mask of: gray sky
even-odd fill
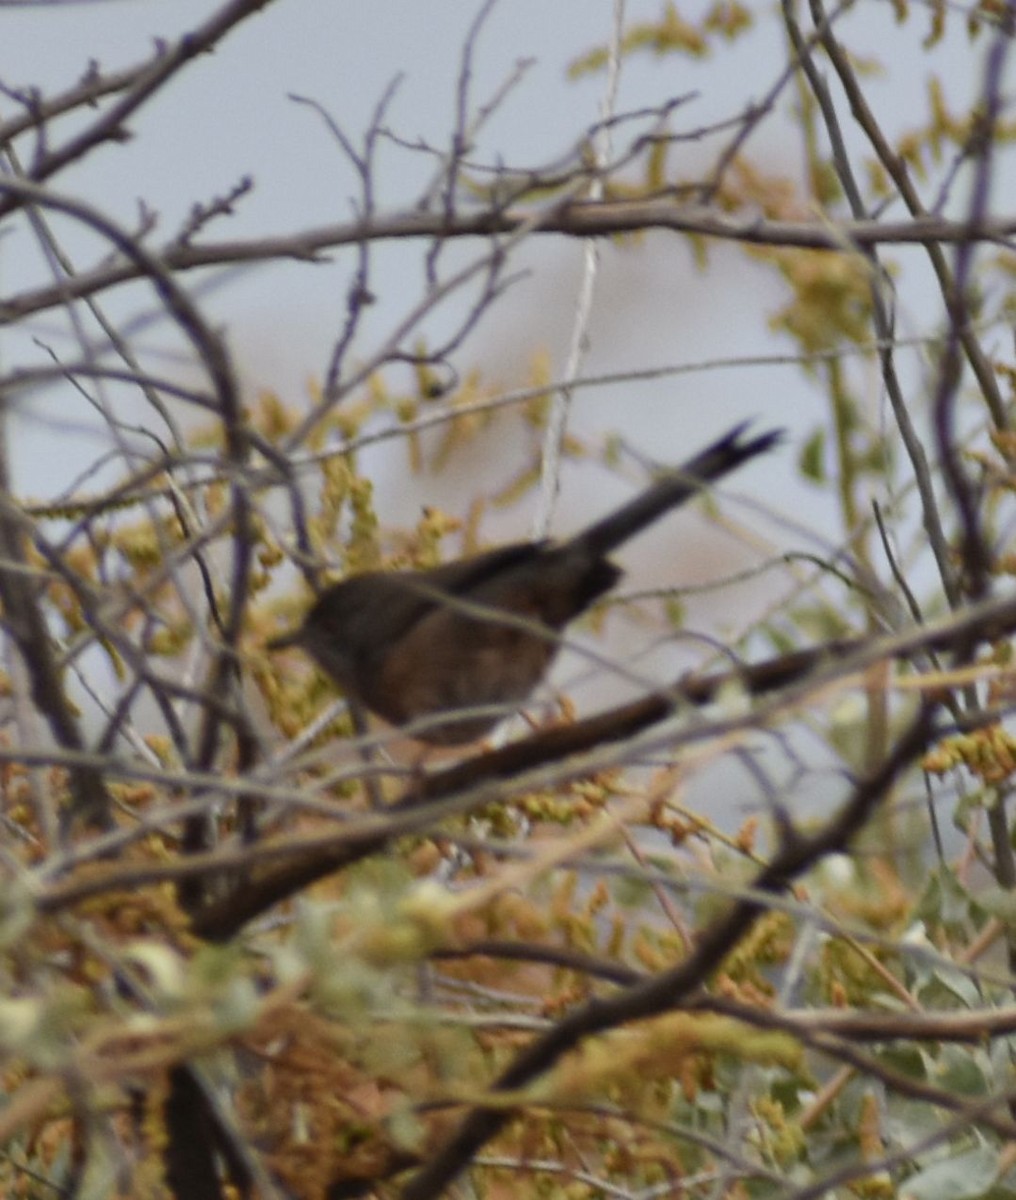
[[[286,233],[350,218],[356,177],[318,112],[291,97],[310,97],[357,142],[388,83],[402,76],[386,121],[405,140],[444,147],[453,118],[462,45],[480,5],[446,0],[280,0],[236,29],[217,52],[196,62],[131,123],[131,141],[103,147],[54,182],[135,227],[141,203],[160,219],[153,241],[171,237],[193,204],[225,194],[246,174],[256,183],[229,220],[216,221],[203,235],[214,239]],[[584,371],[594,374],[791,351],[789,341],[772,336],[767,318],[786,297],[777,280],[736,250],[714,247],[710,272],[699,272],[686,239],[654,233],[636,248],[604,243]],[[514,166],[539,165],[564,153],[596,118],[604,89],[603,74],[574,83],[566,77],[567,63],[609,37],[614,7],[605,0],[501,0],[478,39],[472,82],[474,103],[486,102],[524,59],[530,67],[479,138],[477,155]],[[774,366],[705,371],[579,393],[573,417],[576,430],[594,437],[618,429],[648,456],[673,461],[736,418],[757,417],[804,430],[819,417],[815,393],[797,368]],[[347,249],[322,266],[287,263],[252,272],[203,296],[207,312],[226,330],[248,392],[268,387],[301,405],[311,380],[321,380],[342,316],[353,256]],[[173,40],[221,6],[211,0],[108,0],[69,6],[0,6],[0,79],[7,87],[65,88],[95,59],[108,69],[136,62],[159,36]],[[518,258],[529,273],[481,323],[455,358],[460,375],[476,366],[507,387],[524,382],[533,351],[543,349],[560,371],[570,338],[581,267],[581,245],[558,238],[533,239]],[[617,108],[622,111],[688,94],[673,123],[689,131],[735,114],[767,92],[787,60],[778,23],[767,6],[758,6],[759,31],[708,59],[634,57],[624,63]],[[979,80],[983,51],[956,32],[929,56],[917,49],[928,18],[916,5],[911,25],[898,29],[884,0],[865,0],[840,28],[859,52],[876,52],[890,68],[869,81],[881,117],[893,133],[920,119],[929,71],[940,70],[958,106]],[[377,297],[356,352],[364,359],[422,295],[422,246],[397,242],[377,249],[373,289]],[[67,438],[66,400],[34,403],[21,432],[27,448],[21,464],[66,479],[95,453],[88,439]],[[434,170],[432,156],[387,143],[380,148],[376,200],[381,213],[405,209]],[[402,459],[378,466],[395,472],[390,517],[406,518],[425,500],[454,507],[461,478],[406,480]],[[3,365],[47,362],[35,336],[61,354],[74,350],[50,316],[0,334]],[[21,231],[0,245],[0,287],[7,293],[50,278],[31,237]],[[803,158],[786,119],[766,121],[746,149],[768,169],[796,174]],[[901,281],[899,316],[902,333],[926,331],[939,312],[927,303],[927,276],[919,267]],[[614,479],[574,480],[565,477],[562,524],[574,523],[574,504],[607,502],[622,486]],[[106,250],[71,223],[59,224],[64,245],[83,268]],[[121,320],[138,313],[140,291],[124,289],[102,296],[103,307]],[[672,160],[691,174],[705,151],[693,140],[675,149]],[[625,21],[652,20],[663,7],[654,0],[629,0]],[[789,476],[787,463],[752,468],[782,488]],[[166,331],[156,327],[137,335],[139,345],[157,349]],[[821,527],[828,508],[811,496],[806,517]],[[526,514],[513,514],[499,533],[524,533]],[[877,377],[872,376],[870,402],[875,413],[881,404]],[[500,457],[496,445],[479,454],[478,467]],[[516,464],[505,464],[497,483],[511,477]],[[788,90],[780,102],[785,112],[796,97]],[[923,366],[915,356],[908,366],[919,377]],[[205,286],[190,274],[188,288]],[[706,6],[686,4],[690,16]]]

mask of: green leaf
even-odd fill
[[[891,1043],[877,1053],[877,1057],[879,1061],[883,1062],[894,1070],[909,1077],[921,1080],[925,1079],[928,1073],[926,1060],[916,1045],[902,1041],[895,1043]]]
[[[933,870],[929,875],[921,896],[915,908],[914,916],[932,927],[944,923],[956,934],[970,931],[971,921],[982,921],[984,908],[980,894],[974,899],[969,891],[963,887],[951,870]]]
[[[983,893],[978,893],[978,903],[986,912],[1002,921],[1010,930],[1016,927],[1016,894],[1012,891],[998,887],[990,887],[985,889]]]
[[[805,442],[799,456],[799,467],[803,476],[817,483],[825,483],[827,479],[824,462],[825,442],[825,430],[819,429]]]
[[[980,992],[971,978],[960,970],[952,968],[946,964],[938,964],[932,972],[934,979],[955,996],[968,1008],[977,1007],[981,1000]]]
[[[954,1094],[977,1096],[988,1094],[991,1088],[983,1070],[989,1066],[976,1052],[968,1047],[945,1046],[935,1070],[935,1083]]]
[[[910,1178],[900,1188],[900,1200],[971,1200],[984,1196],[994,1183],[998,1169],[998,1154],[985,1148],[981,1148],[951,1157],[926,1168]]]

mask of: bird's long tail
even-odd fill
[[[668,471],[658,481],[628,503],[578,534],[566,544],[569,549],[581,550],[593,557],[606,555],[669,510],[680,505],[704,491],[707,486],[756,456],[766,452],[784,438],[783,430],[772,430],[751,438],[744,438],[748,423],[742,423],[681,466]]]

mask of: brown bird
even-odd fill
[[[619,580],[623,571],[606,556],[663,514],[703,491],[706,485],[768,450],[784,436],[779,430],[747,438],[742,424],[678,468],[670,470],[638,496],[568,540],[515,543],[431,569],[364,573],[341,581],[321,593],[298,630],[267,643],[270,650],[297,645],[311,655],[344,692],[354,709],[367,709],[421,741],[437,745],[463,744],[484,735],[527,698],[545,675],[559,648],[558,632]]]

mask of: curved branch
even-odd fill
[[[982,222],[954,221],[935,215],[920,215],[908,220],[794,221],[732,216],[706,206],[682,204],[668,197],[595,202],[564,199],[558,209],[548,208],[531,232],[577,238],[603,237],[656,229],[747,244],[817,249],[842,253],[845,245],[863,248],[885,245],[938,245],[975,241],[1002,242],[1016,235],[1016,215],[989,217]],[[164,247],[158,257],[167,270],[178,271],[243,263],[265,263],[281,259],[320,263],[328,250],[371,242],[441,237],[446,240],[517,233],[533,222],[531,211],[497,208],[449,217],[445,213],[411,210],[279,236]],[[100,266],[54,286],[28,291],[0,303],[0,326],[66,303],[143,277],[145,273],[129,262]]]

